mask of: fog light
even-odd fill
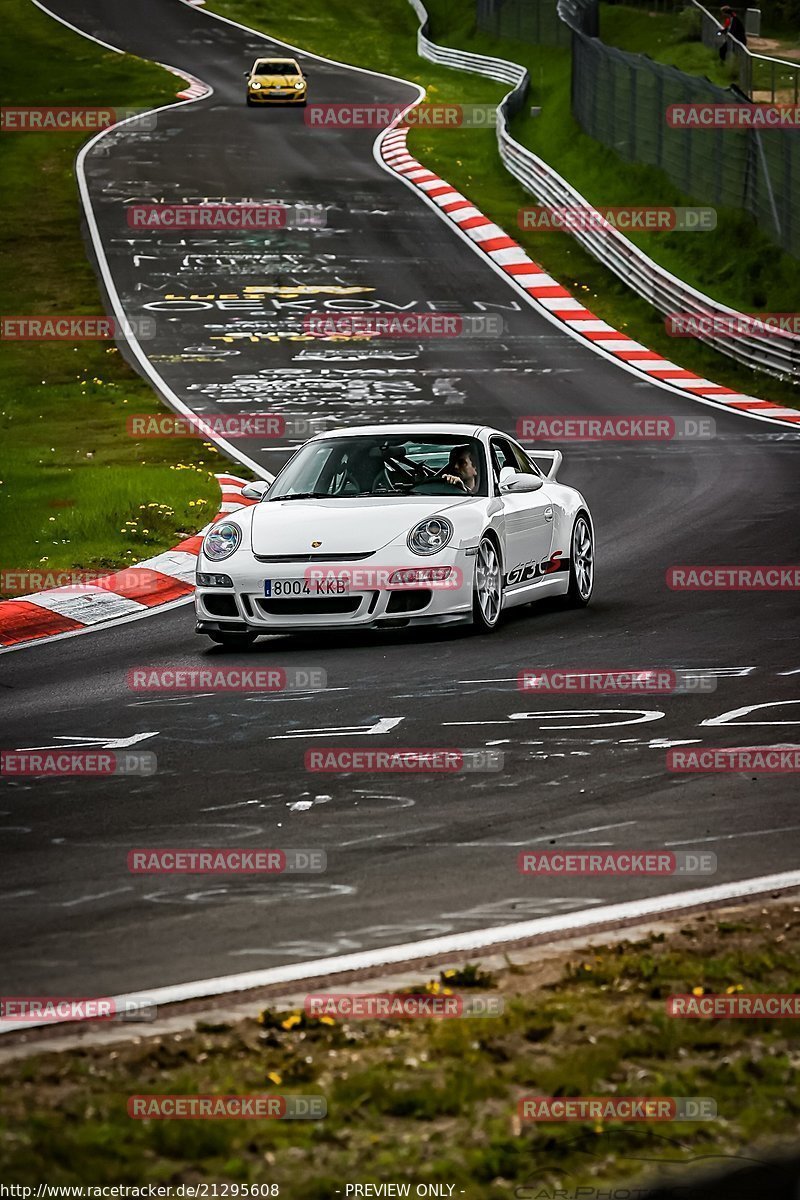
[[[407,585],[412,586],[430,584],[443,583],[448,580],[451,575],[451,566],[442,567],[408,568],[396,571],[390,576],[389,585]]]
[[[203,573],[197,572],[196,579],[197,586],[204,587],[220,587],[233,588],[233,582],[229,576],[224,574],[215,574]]]

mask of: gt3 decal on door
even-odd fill
[[[539,561],[534,560],[517,565],[508,572],[504,581],[505,587],[512,587],[519,584],[527,583],[554,573],[569,570],[569,561],[562,561],[563,551],[557,550],[547,558]]]

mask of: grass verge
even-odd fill
[[[412,129],[409,144],[412,152],[460,190],[521,243],[536,262],[587,302],[596,314],[677,364],[736,390],[796,407],[800,404],[800,383],[779,380],[744,368],[693,339],[668,337],[661,317],[566,235],[519,230],[518,209],[533,201],[500,165],[493,129]],[[447,0],[428,0],[433,36],[439,43],[510,58],[528,65],[533,83],[530,102],[544,105],[541,118],[520,118],[514,134],[559,170],[595,204],[685,205],[697,202],[679,193],[656,169],[628,165],[580,131],[569,109],[569,62],[566,51],[491,38],[475,31],[474,13]],[[428,63],[416,57],[416,18],[407,0],[386,0],[378,7],[362,6],[355,21],[349,0],[328,0],[324,6],[301,10],[289,0],[274,0],[267,16],[257,0],[214,0],[209,6],[226,16],[320,54],[394,74],[422,84],[432,102],[497,103],[507,89],[488,80]],[[744,214],[720,209],[718,230],[705,234],[656,233],[639,235],[639,244],[658,261],[691,284],[744,311],[800,311],[800,280],[796,260],[779,253]]]
[[[5,531],[1,566],[10,569],[109,569],[139,561],[197,531],[217,510],[219,491],[212,474],[222,460],[215,449],[192,439],[133,440],[125,431],[126,414],[164,411],[153,393],[109,342],[3,342],[0,381],[0,517]],[[73,159],[88,134],[61,132],[3,132],[2,219],[3,265],[0,275],[0,312],[9,315],[101,314],[103,310],[94,273],[82,237]],[[160,68],[131,57],[108,52],[64,28],[29,3],[0,0],[4,39],[2,52],[4,105],[94,106],[144,109],[174,100],[177,80]],[[59,64],[43,88],[41,63]]]
[[[672,993],[796,993],[800,984],[800,906],[785,902],[687,918],[682,927],[617,944],[507,968],[492,976],[469,965],[426,985],[430,991],[489,992],[504,999],[502,1016],[446,1020],[343,1020],[270,1009],[236,1023],[200,1021],[194,1031],[30,1057],[1,1066],[0,1164],[5,1183],[34,1184],[47,1164],[47,1181],[55,1184],[132,1182],[171,1184],[206,1181],[278,1185],[282,1197],[322,1200],[336,1195],[344,1182],[375,1180],[452,1184],[473,1200],[554,1194],[552,1188],[638,1186],[664,1179],[683,1184],[704,1165],[738,1169],[787,1145],[800,1133],[797,1023],[790,1020],[678,1020],[667,1015],[665,1000]],[[718,1105],[716,1120],[670,1124],[574,1123],[558,1125],[519,1121],[518,1101],[526,1096],[620,1095],[709,1097]],[[322,1121],[190,1120],[131,1120],[126,1113],[131,1094],[321,1094],[327,1098],[328,1117]]]

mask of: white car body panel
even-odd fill
[[[472,620],[476,553],[481,538],[489,533],[499,546],[504,584],[503,610],[549,595],[563,595],[568,589],[572,526],[579,511],[592,518],[582,495],[541,472],[542,486],[536,491],[499,493],[494,479],[488,496],[454,495],[381,495],[269,500],[269,491],[260,503],[236,511],[227,518],[242,530],[241,543],[233,554],[220,561],[207,559],[203,546],[198,557],[198,574],[223,574],[232,580],[233,588],[197,586],[195,601],[199,632],[279,633],[394,625],[459,623]],[[355,427],[317,435],[311,442],[337,437],[450,435],[480,440],[487,455],[491,438],[498,437],[522,450],[510,436],[488,427],[427,423],[390,426]],[[345,567],[354,573],[346,597],[288,597],[286,603],[265,595],[265,580],[273,590],[277,581],[303,580],[311,569],[327,579]],[[445,515],[455,530],[446,548],[431,555],[416,555],[406,543],[410,532],[422,519]],[[449,566],[458,586],[400,589],[385,587],[392,570]],[[557,471],[561,455],[551,450],[543,470]],[[396,597],[421,590],[428,594],[403,601]],[[402,606],[426,600],[422,607],[407,609]]]

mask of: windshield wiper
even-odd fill
[[[311,498],[331,498],[327,493],[313,492],[305,492],[273,497],[269,497],[269,501],[295,500]]]

